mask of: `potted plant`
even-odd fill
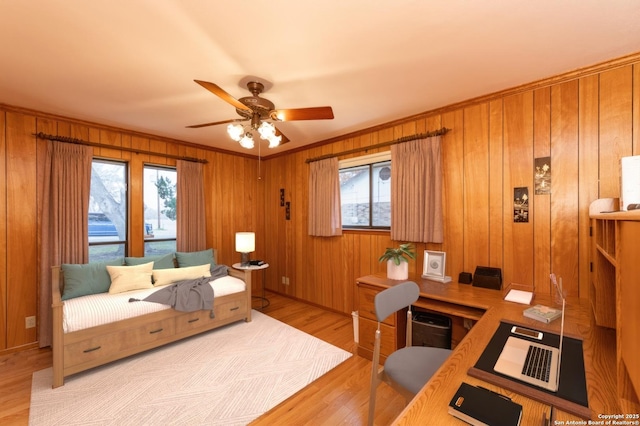
[[[414,247],[412,243],[405,243],[396,248],[388,247],[380,257],[379,262],[387,261],[387,276],[389,279],[402,280],[406,280],[408,277],[408,265],[409,259],[415,259],[416,257]]]

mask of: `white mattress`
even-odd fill
[[[67,333],[142,315],[171,308],[170,306],[152,302],[141,301],[129,302],[129,298],[143,299],[160,288],[151,289],[138,290],[115,294],[104,293],[79,297],[64,301],[63,314],[63,331]],[[245,282],[236,277],[225,276],[210,282],[214,292],[214,298],[243,291],[245,287]]]

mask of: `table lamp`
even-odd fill
[[[249,266],[249,253],[255,251],[255,232],[237,232],[235,235],[235,250],[241,254],[241,266]]]

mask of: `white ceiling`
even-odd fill
[[[243,1],[166,0],[0,0],[0,103],[17,106],[234,151],[247,152],[226,136],[225,125],[190,130],[184,126],[238,118],[234,108],[192,80],[212,81],[237,99],[250,94],[240,82],[253,75],[273,86],[262,94],[278,108],[333,107],[335,120],[283,122],[277,126],[292,141],[269,152],[264,141],[261,150],[263,156],[322,140],[640,51],[640,2],[636,0],[481,0],[330,0],[311,2],[297,0]]]

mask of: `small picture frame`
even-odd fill
[[[446,256],[446,252],[424,250],[423,277],[429,277],[427,278],[441,279],[445,277]]]

